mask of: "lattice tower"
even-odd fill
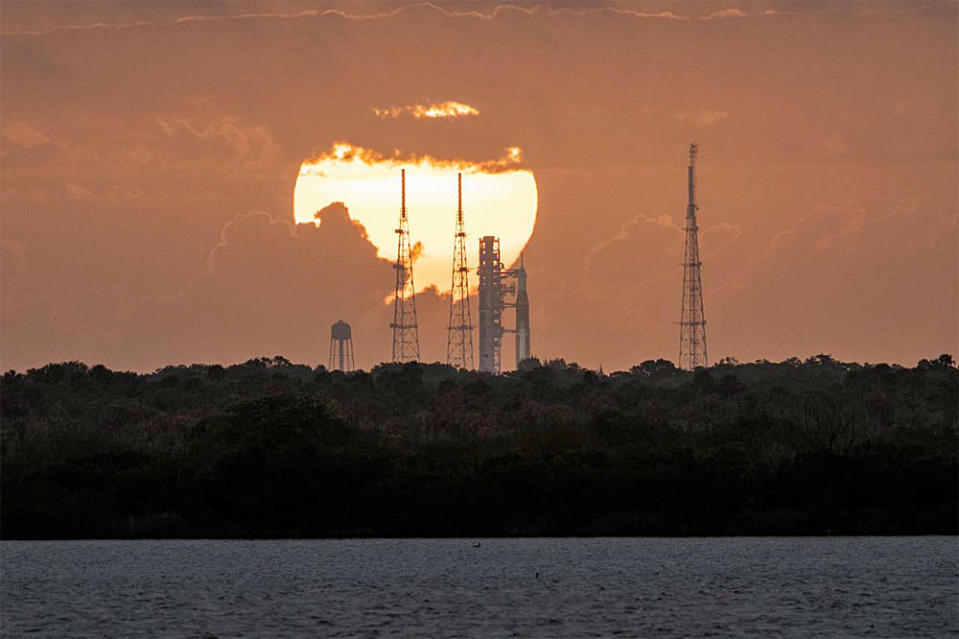
[[[462,203],[462,173],[458,177],[458,204],[455,229],[452,268],[451,293],[449,312],[447,354],[447,363],[455,367],[470,370],[474,369],[474,360],[468,274],[468,269],[465,240],[466,236]]]
[[[702,293],[701,260],[699,255],[697,215],[698,208],[695,195],[695,163],[699,147],[692,142],[689,152],[688,181],[688,201],[685,230],[686,234],[685,245],[683,288],[680,327],[679,367],[690,370],[703,366],[708,366],[705,326],[705,320]]]
[[[410,233],[405,198],[405,168],[401,172],[401,209],[398,227],[395,231],[397,235],[397,258],[394,264],[395,274],[395,293],[393,305],[393,320],[390,325],[393,330],[392,361],[397,362],[417,361],[419,357],[418,331],[414,289]]]

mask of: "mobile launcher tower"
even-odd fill
[[[518,268],[504,269],[501,259],[499,239],[493,236],[483,236],[479,242],[479,371],[500,374],[502,337],[504,333],[516,333],[516,365],[530,357],[530,336],[529,303],[527,291],[527,278],[522,256]],[[515,308],[515,324],[513,329],[504,328],[502,318],[506,308]]]

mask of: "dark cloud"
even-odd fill
[[[264,213],[240,214],[224,226],[218,243],[191,287],[176,296],[152,299],[142,303],[123,328],[128,346],[144,333],[155,333],[161,342],[168,338],[172,343],[167,348],[177,360],[240,361],[266,352],[283,354],[314,363],[325,361],[329,326],[341,317],[352,324],[357,341],[374,331],[383,332],[386,307],[384,302],[390,290],[392,266],[378,257],[362,226],[352,221],[343,205],[335,202],[318,213],[318,225],[293,225]],[[147,363],[156,357],[156,344],[139,349],[138,358]],[[357,352],[358,360],[368,366],[375,362],[368,344]]]

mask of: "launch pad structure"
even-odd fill
[[[514,333],[516,337],[516,366],[530,357],[530,338],[529,301],[527,291],[527,279],[522,254],[518,268],[505,269],[501,261],[500,242],[496,236],[483,236],[479,241],[479,371],[495,374],[501,373],[501,358],[502,338],[505,333]],[[512,329],[503,327],[503,314],[506,308],[515,308],[515,323]]]
[[[530,357],[530,318],[526,271],[521,253],[518,266],[507,270],[502,263],[499,237],[485,235],[479,241],[479,370],[495,374],[500,374],[502,338],[505,333],[515,333],[516,366]],[[392,328],[393,334],[392,361],[398,363],[418,361],[420,357],[418,328],[413,277],[413,260],[406,200],[405,168],[401,172],[401,201],[399,222],[397,226],[397,256],[393,266],[395,273]],[[449,318],[447,329],[447,363],[458,368],[473,370],[473,337],[470,307],[469,270],[466,252],[466,238],[462,199],[462,174],[458,174],[458,203],[455,223]],[[336,357],[341,369],[352,364],[352,344],[334,336],[331,342],[330,365],[342,347],[350,358]],[[503,327],[503,313],[508,308],[514,309],[514,327]],[[349,328],[345,328],[334,325],[334,333],[347,335]]]
[[[507,270],[502,263],[499,237],[488,235],[479,239],[478,293],[479,301],[479,371],[499,375],[502,367],[501,355],[503,334],[515,334],[516,368],[530,357],[530,321],[527,277],[522,252],[517,266]],[[683,285],[680,324],[679,368],[689,370],[708,366],[702,286],[701,261],[699,253],[695,169],[699,147],[694,141],[689,148],[688,183],[688,202],[686,216]],[[392,362],[418,361],[420,354],[413,277],[413,259],[406,202],[405,169],[401,173],[401,198],[400,217],[397,229],[397,257],[394,263],[395,285],[393,304],[393,343]],[[462,369],[473,369],[473,351],[468,272],[465,244],[466,237],[462,201],[462,174],[458,174],[458,203],[455,228],[447,344],[447,363]],[[331,367],[334,360],[334,341],[337,345],[337,363],[341,369],[352,367],[352,347],[347,324],[339,328],[342,337],[336,338],[338,325],[334,325],[330,359]],[[503,327],[503,314],[509,308],[514,309],[514,328]]]

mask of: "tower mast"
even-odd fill
[[[699,147],[693,142],[689,150],[688,181],[688,203],[686,216],[683,291],[680,326],[679,368],[691,370],[708,365],[705,330],[705,321],[702,292],[701,263],[698,244],[697,207],[695,193],[695,163]]]
[[[447,363],[458,368],[473,370],[474,364],[467,259],[465,241],[466,236],[462,203],[462,174],[458,172],[458,204],[455,229],[448,330]]]
[[[405,198],[405,169],[401,169],[401,208],[398,228],[395,230],[398,239],[397,248],[397,258],[394,264],[395,274],[395,292],[393,306],[393,320],[390,325],[393,330],[392,361],[397,362],[415,361],[419,359],[418,335],[410,235]]]

